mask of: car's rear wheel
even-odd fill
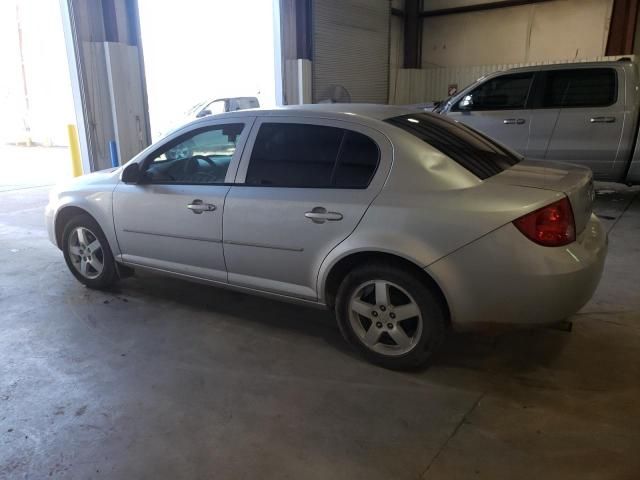
[[[118,277],[114,259],[103,231],[91,216],[85,214],[71,218],[63,230],[63,254],[68,267],[73,275],[82,283],[88,287],[97,289],[106,288],[114,284]]]
[[[417,367],[427,362],[432,355],[444,341],[445,333],[445,310],[439,298],[426,283],[416,275],[403,269],[388,264],[373,264],[356,268],[346,276],[339,288],[336,300],[336,310],[339,326],[346,339],[371,361],[387,368],[398,369]]]

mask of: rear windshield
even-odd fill
[[[398,127],[417,137],[443,153],[481,179],[486,179],[507,169],[520,161],[520,157],[497,144],[482,134],[462,124],[452,122],[433,114],[417,113],[388,119],[385,121]]]

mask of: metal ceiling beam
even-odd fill
[[[420,17],[421,5],[420,0],[405,0],[405,5],[403,18],[404,20],[404,53],[403,64],[404,68],[421,68],[422,27],[423,22]]]
[[[609,56],[620,55],[624,55],[633,53],[633,48],[636,31],[636,26],[639,4],[639,0],[614,0],[605,55]]]
[[[296,44],[297,58],[302,59],[312,59],[312,28],[311,15],[312,9],[311,0],[296,0],[295,6],[296,38]]]

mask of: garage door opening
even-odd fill
[[[194,106],[220,98],[241,97],[256,97],[262,107],[275,106],[274,44],[273,5],[270,1],[237,0],[233,2],[188,0],[176,3],[139,0],[139,8],[152,136],[155,141],[169,131],[196,117]]]
[[[0,63],[2,70],[0,77],[0,177],[0,191],[4,191],[38,185],[47,185],[70,178],[72,174],[68,143],[67,125],[75,123],[72,95],[59,4],[55,2],[34,2],[22,0],[0,1]]]

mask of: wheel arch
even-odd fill
[[[56,243],[58,248],[62,249],[63,234],[66,224],[73,218],[80,215],[86,214],[99,224],[96,218],[88,211],[80,207],[73,205],[69,205],[61,208],[57,213],[54,222],[54,228]]]
[[[412,272],[429,288],[434,292],[441,302],[445,310],[447,323],[449,324],[451,315],[449,305],[443,290],[434,279],[433,277],[417,264],[406,258],[395,254],[377,251],[362,251],[349,254],[341,258],[334,264],[330,267],[321,286],[321,292],[323,295],[324,301],[330,309],[334,309],[336,296],[340,285],[345,276],[352,270],[358,266],[375,262],[380,262],[407,269]]]

